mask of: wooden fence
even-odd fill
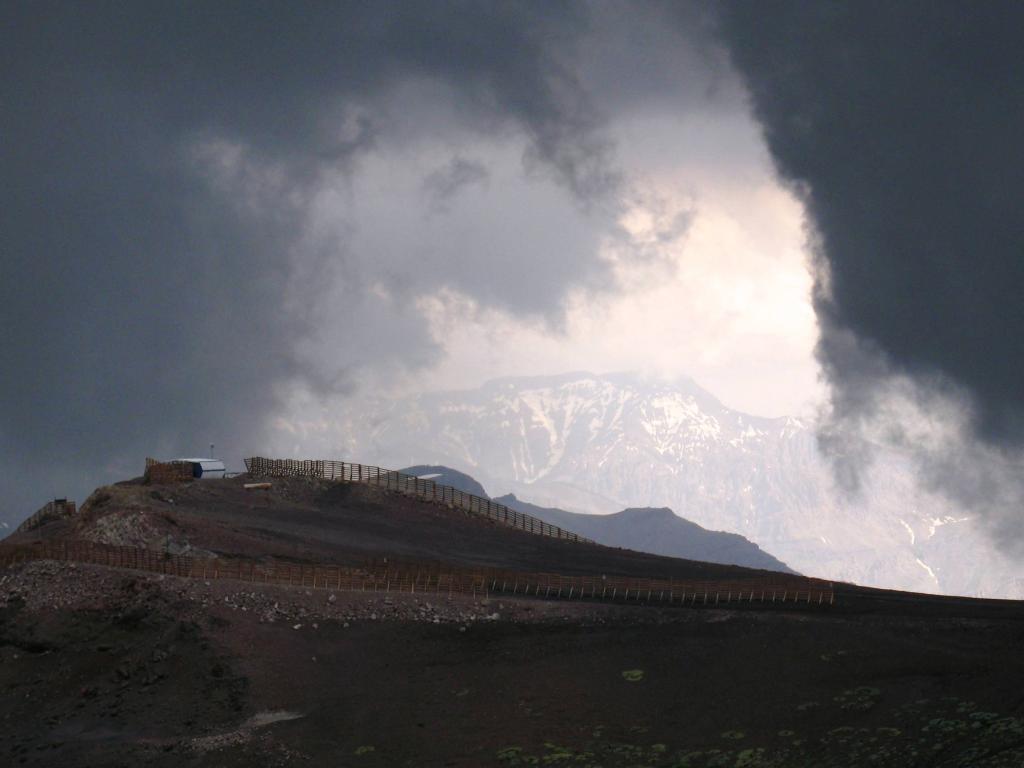
[[[594,543],[593,541],[524,513],[519,512],[494,501],[425,479],[383,468],[340,461],[320,460],[281,460],[253,457],[245,459],[246,471],[253,476],[282,477],[304,477],[363,483],[410,495],[429,501],[448,504],[530,533],[583,543]]]
[[[94,564],[159,573],[186,578],[218,579],[339,591],[486,596],[511,595],[553,599],[684,606],[765,604],[821,606],[834,604],[834,594],[831,582],[779,574],[745,580],[717,581],[616,578],[519,572],[490,569],[462,569],[442,564],[372,560],[358,567],[280,562],[262,562],[224,558],[202,558],[164,553],[138,547],[116,546],[84,541],[70,541],[17,545],[0,545],[0,567],[41,560],[52,560]]]
[[[51,521],[73,517],[76,513],[76,502],[63,499],[56,499],[49,502],[21,523],[15,531],[20,532],[25,532],[34,530]]]

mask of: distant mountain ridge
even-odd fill
[[[629,509],[610,515],[588,515],[534,505],[509,494],[492,499],[508,507],[608,546],[692,560],[792,573],[797,573],[740,535],[718,531],[709,531],[694,523],[678,516],[669,508]],[[426,479],[486,498],[490,498],[481,484],[468,474],[440,465],[417,465],[400,469],[402,473]]]
[[[509,507],[584,536],[601,544],[674,557],[790,573],[797,573],[740,534],[708,530],[677,515],[670,508],[633,508],[606,515],[591,515],[569,512],[560,509],[541,507],[521,501],[513,493],[494,499]]]
[[[609,513],[636,507],[667,507],[706,529],[737,532],[801,573],[877,586],[981,596],[1024,597],[1024,567],[997,553],[979,523],[944,499],[918,489],[909,457],[880,450],[859,497],[847,496],[836,487],[830,465],[820,453],[812,426],[796,418],[761,418],[730,409],[690,379],[655,380],[632,374],[598,375],[575,373],[558,376],[498,379],[472,390],[421,394],[396,400],[370,400],[336,415],[324,431],[348,436],[332,451],[387,466],[444,465],[471,474],[492,491],[511,492],[536,504],[581,512]]]

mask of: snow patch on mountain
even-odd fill
[[[983,596],[1024,597],[1024,568],[997,553],[975,520],[943,499],[917,487],[909,456],[884,452],[872,467],[859,496],[847,496],[836,487],[829,464],[819,452],[812,426],[795,417],[763,418],[731,410],[691,380],[657,381],[630,374],[598,375],[575,373],[560,376],[499,379],[472,390],[424,394],[399,400],[360,402],[325,425],[325,434],[345,434],[345,442],[324,447],[347,458],[396,467],[418,464],[441,464],[471,473],[496,493],[511,492],[534,503],[580,512],[609,513],[628,507],[668,507],[705,528],[741,534],[802,573],[884,587]]]

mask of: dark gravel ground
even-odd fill
[[[184,579],[91,566],[38,562],[0,571],[0,764],[46,766],[450,766],[721,767],[1024,766],[1024,612],[1020,603],[937,598],[838,585],[836,606],[817,610],[664,609],[534,600],[367,594]],[[345,563],[384,555],[553,572],[733,579],[758,572],[550,540],[515,532],[446,508],[367,488],[300,481],[276,482],[270,494],[245,491],[237,480],[155,488],[134,483],[100,490],[77,520],[43,528],[31,537],[81,538],[200,552]]]
[[[1024,622],[1006,619],[643,608],[519,600],[488,601],[352,594],[181,579],[88,566],[36,562],[0,573],[0,754],[6,764],[46,766],[251,766],[255,765],[408,766],[564,765],[597,766],[1024,766],[1024,661],[1020,654]]]

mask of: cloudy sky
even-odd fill
[[[1,16],[0,142],[0,319],[3,324],[0,453],[10,479],[0,516],[13,522],[56,493],[78,496],[102,482],[139,473],[144,456],[204,452],[211,441],[230,461],[261,448],[275,419],[294,415],[311,401],[346,408],[364,393],[472,386],[499,375],[633,369],[692,376],[731,406],[762,415],[821,414],[822,438],[852,487],[877,440],[918,448],[923,477],[967,501],[997,482],[1003,511],[1022,497],[1013,477],[1024,432],[1021,192],[1023,91],[1017,70],[1023,5],[951,3],[667,3],[653,2],[212,3],[7,3]]]

